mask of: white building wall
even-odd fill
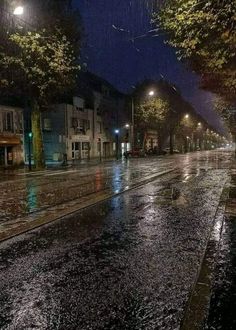
[[[100,98],[99,93],[95,93],[95,102],[94,109],[89,109],[85,108],[85,103],[83,99],[79,97],[73,97],[73,105],[63,105],[66,113],[65,117],[66,135],[66,143],[67,157],[68,161],[74,161],[84,159],[113,156],[113,142],[104,129],[104,124],[102,116],[99,115]]]
[[[24,162],[23,127],[23,110],[20,108],[6,106],[0,105],[0,166],[16,165],[20,164]]]

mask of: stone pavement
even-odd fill
[[[236,233],[236,160],[232,159],[227,183],[223,191],[218,209],[216,213],[215,220],[202,263],[200,271],[187,307],[185,317],[181,326],[181,330],[189,330],[191,324],[191,330],[207,329],[211,330],[218,329],[235,329],[236,323],[235,312],[236,304],[235,300],[236,292],[236,273],[235,269],[236,261],[235,257],[236,253],[236,240],[235,242]]]

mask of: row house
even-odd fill
[[[23,110],[19,108],[0,105],[0,167],[6,167],[12,165],[21,165],[24,161],[24,157],[23,134]]]
[[[44,146],[45,159],[47,163],[61,162],[66,159],[70,162],[75,162],[79,160],[94,158],[108,158],[116,155],[117,148],[115,130],[119,128],[119,152],[122,153],[122,145],[125,133],[122,128],[127,120],[125,112],[125,97],[106,81],[88,72],[86,73],[81,73],[82,76],[79,81],[77,95],[72,98],[72,102],[55,105],[46,111],[42,112],[42,126]]]

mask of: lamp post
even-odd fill
[[[99,160],[101,163],[102,159],[102,153],[100,152],[102,152],[101,148],[102,146],[101,142],[101,138],[98,138],[98,142],[99,156]]]
[[[128,150],[129,135],[129,130],[130,130],[132,126],[131,125],[127,123],[125,126],[126,130],[127,130],[125,140],[125,144],[126,148],[125,146],[125,152],[129,151]]]
[[[31,150],[32,136],[33,136],[32,132],[29,132],[28,135],[28,168],[30,172],[32,170],[31,155]]]
[[[134,148],[134,98],[135,97],[131,96],[131,150],[135,149]]]
[[[116,137],[115,142],[116,140],[115,144],[116,142],[116,158],[118,161],[119,157],[119,129],[115,129],[115,139]]]

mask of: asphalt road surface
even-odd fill
[[[215,152],[201,152],[185,155],[167,156],[160,160],[154,159],[132,160],[128,163],[113,163],[79,171],[75,173],[45,173],[41,175],[9,178],[3,179],[1,184],[9,192],[5,195],[9,202],[10,194],[20,195],[19,190],[25,188],[25,184],[37,184],[39,190],[49,187],[53,179],[61,188],[74,180],[73,175],[96,179],[96,170],[100,171],[98,183],[112,185],[115,192],[130,181],[160,170],[176,167],[174,171],[138,188],[130,190],[82,211],[0,244],[0,329],[95,329],[179,329],[189,295],[194,284],[214,220],[221,194],[227,178],[231,154],[221,151]]]

